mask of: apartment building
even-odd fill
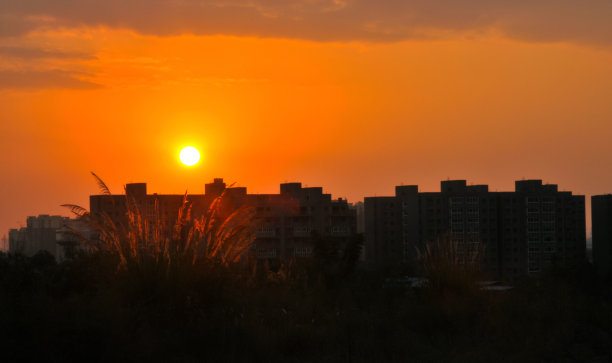
[[[332,199],[331,195],[324,193],[321,187],[303,187],[301,183],[282,183],[278,194],[248,194],[246,187],[228,187],[222,178],[217,178],[211,183],[205,184],[205,194],[187,194],[187,199],[191,206],[192,217],[198,218],[207,212],[212,202],[223,193],[223,203],[222,208],[228,212],[240,207],[254,208],[256,224],[256,238],[252,252],[257,258],[278,260],[295,257],[310,257],[313,253],[313,232],[324,238],[342,243],[347,242],[357,231],[356,212],[344,198]],[[90,209],[93,214],[105,213],[116,221],[126,221],[126,202],[131,199],[138,204],[146,218],[156,219],[155,210],[160,214],[159,219],[171,226],[178,217],[178,211],[183,202],[184,195],[169,195],[147,194],[147,188],[145,183],[126,184],[126,195],[90,195]]]
[[[481,268],[493,278],[511,279],[520,275],[537,273],[553,266],[569,266],[581,263],[586,259],[586,236],[584,196],[574,195],[570,192],[560,192],[556,185],[544,185],[541,180],[516,180],[514,192],[490,192],[487,185],[468,185],[465,180],[441,181],[441,192],[419,192],[417,185],[397,186],[395,196],[365,198],[365,252],[367,265],[372,267],[408,265],[418,266],[416,251],[428,242],[441,238],[449,238],[457,244],[464,253],[478,253]]]
[[[592,244],[593,262],[600,275],[605,278],[610,278],[612,270],[612,193],[605,195],[597,195],[591,197],[592,216]]]

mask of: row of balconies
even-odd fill
[[[272,226],[262,226],[256,229],[256,237],[261,238],[272,238],[278,235],[276,227]],[[312,227],[308,226],[296,226],[292,228],[291,235],[297,237],[310,237],[312,233]],[[329,233],[334,236],[347,236],[351,234],[352,229],[348,226],[341,225],[339,226],[333,226],[329,229]]]
[[[278,248],[270,247],[255,247],[255,254],[256,258],[261,259],[273,258],[280,257],[279,253]],[[310,246],[298,246],[289,249],[289,255],[297,257],[311,257],[313,253],[313,248]]]

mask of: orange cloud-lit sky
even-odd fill
[[[413,0],[356,1],[344,0],[249,1],[243,0],[191,1],[74,1],[10,0],[0,3],[0,206],[0,236],[24,224],[27,215],[66,213],[60,203],[88,204],[88,195],[98,191],[89,171],[96,171],[116,193],[128,182],[148,182],[150,193],[203,193],[204,184],[219,176],[247,187],[251,193],[277,192],[280,181],[299,181],[355,202],[366,196],[392,194],[395,184],[418,184],[423,191],[439,191],[439,180],[450,178],[490,185],[490,190],[513,190],[515,179],[538,178],[585,196],[612,192],[612,3],[604,0],[507,2],[498,0],[435,1]],[[199,147],[203,158],[196,167],[187,168],[178,162],[178,150],[187,144]]]

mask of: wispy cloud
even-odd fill
[[[33,71],[22,71],[6,70],[0,71],[0,89],[20,89],[27,90],[50,89],[75,89],[84,90],[101,88],[101,85],[87,80],[83,78],[83,73],[60,70]]]
[[[95,59],[94,55],[78,52],[74,52],[51,49],[36,48],[30,47],[6,46],[0,46],[0,56],[7,57],[25,59],[40,59],[44,58],[57,59]]]

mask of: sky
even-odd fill
[[[533,0],[529,1],[473,0],[267,0],[134,0],[2,0],[0,8],[0,237],[10,228],[22,227],[28,214],[69,214],[60,205],[68,202],[88,206],[88,195],[99,192],[90,170],[100,176],[115,193],[121,193],[126,182],[147,182],[151,193],[203,193],[204,184],[216,177],[247,187],[250,193],[276,193],[281,182],[300,181],[308,186],[323,186],[325,191],[354,203],[366,196],[392,195],[396,184],[418,184],[421,191],[438,191],[440,179],[465,179],[472,184],[488,184],[491,190],[513,190],[515,180],[527,178],[558,184],[560,189],[588,196],[612,192],[612,3],[608,0]],[[202,161],[192,168],[179,164],[178,152],[187,144],[201,149]]]

